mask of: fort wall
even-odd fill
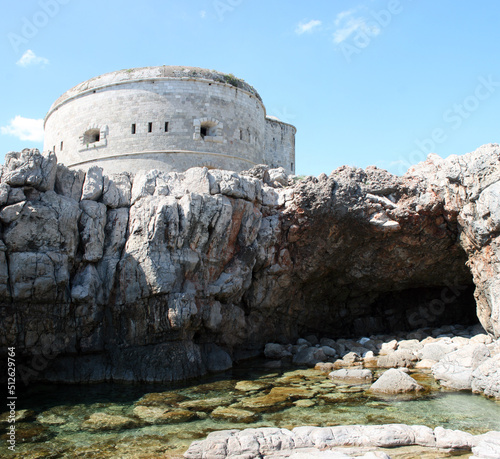
[[[262,163],[285,168],[289,172],[294,172],[294,127],[266,117],[266,110],[257,92],[250,86],[240,80],[218,81],[220,73],[198,69],[178,75],[165,66],[111,73],[85,82],[67,92],[54,103],[45,119],[45,137],[44,150],[54,150],[60,161],[70,168],[85,169],[98,164],[107,173],[155,168],[167,171],[182,171],[195,166],[203,166],[241,171]]]

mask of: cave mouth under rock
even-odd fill
[[[341,307],[326,302],[316,309],[316,317],[313,325],[300,327],[298,331],[299,336],[315,335],[319,338],[325,337],[332,338],[359,338],[365,336],[409,332],[424,328],[437,328],[448,325],[461,325],[466,327],[480,323],[476,313],[476,302],[474,296],[475,287],[471,279],[470,283],[450,284],[438,286],[409,288],[404,290],[372,293],[347,302]],[[324,320],[317,320],[322,316]]]
[[[351,335],[356,336],[411,331],[422,328],[436,328],[448,325],[459,325],[468,326],[480,323],[476,313],[476,303],[474,297],[475,287],[472,283],[468,285],[462,284],[420,288],[413,288],[401,291],[382,293],[369,307],[369,313],[357,318],[352,321]]]

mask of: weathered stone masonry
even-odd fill
[[[60,161],[70,168],[87,170],[97,164],[107,173],[157,169],[167,172],[176,171],[181,172],[196,166],[242,171],[259,164],[267,164],[273,167],[283,167],[288,173],[295,171],[295,127],[266,115],[266,110],[258,93],[250,85],[232,76],[209,70],[190,67],[163,66],[118,71],[97,77],[80,84],[65,93],[53,104],[45,118],[45,151],[54,151]]]

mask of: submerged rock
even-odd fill
[[[113,415],[101,412],[97,412],[92,414],[89,418],[82,423],[82,429],[86,430],[95,431],[118,430],[134,428],[138,427],[141,424],[137,420],[125,416]]]
[[[235,389],[242,392],[246,392],[259,391],[267,388],[271,384],[261,381],[238,381],[235,386]]]
[[[189,422],[197,417],[195,413],[187,410],[175,409],[171,409],[162,407],[140,406],[136,406],[133,410],[133,414],[143,421],[150,424],[165,424]]]
[[[33,410],[25,409],[20,410],[15,410],[15,414],[13,417],[15,420],[15,422],[29,421],[30,419],[34,418],[35,414]],[[11,412],[6,412],[1,414],[0,415],[0,425],[7,425],[12,424],[11,417]]]
[[[51,431],[47,426],[24,422],[16,422],[16,426],[15,432],[16,442],[21,444],[26,442],[35,443],[47,442],[54,437],[54,432]],[[4,441],[8,439],[8,434],[3,433],[0,437],[1,440]]]
[[[179,407],[185,409],[193,410],[195,411],[210,412],[218,407],[224,406],[228,406],[234,402],[234,397],[217,397],[213,398],[190,400],[179,403]]]
[[[146,394],[134,404],[140,406],[164,406],[173,407],[178,406],[178,403],[184,401],[187,397],[177,393],[173,392],[164,392],[160,393],[150,393]]]
[[[218,407],[209,415],[214,419],[218,419],[226,421],[241,423],[251,423],[256,421],[259,417],[258,415],[251,411],[229,407]]]
[[[66,423],[67,421],[64,417],[56,415],[57,414],[47,413],[41,413],[41,414],[37,416],[37,420],[40,424],[53,426],[62,425]]]
[[[282,393],[278,394],[274,393],[276,394],[270,395],[270,394],[262,396],[246,398],[244,399],[235,407],[250,410],[257,413],[265,412],[269,412],[269,413],[281,410],[292,405],[292,401],[290,399],[287,395]]]
[[[373,379],[373,375],[371,371],[367,369],[341,369],[330,372],[328,377],[334,381],[339,380],[349,382],[355,382],[370,383]]]

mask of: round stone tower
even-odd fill
[[[164,66],[121,70],[91,79],[69,90],[56,100],[45,117],[44,125],[45,133],[44,150],[54,150],[59,161],[73,169],[86,169],[96,165],[102,167],[106,173],[155,169],[180,172],[196,165],[239,171],[248,169],[257,164],[267,164],[274,167],[284,167],[288,173],[295,173],[295,127],[268,116],[260,96],[253,87],[232,75],[193,67]]]

